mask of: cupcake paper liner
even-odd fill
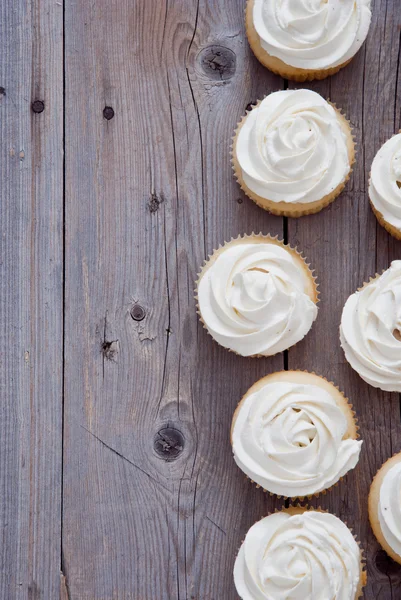
[[[352,528],[349,527],[347,522],[341,519],[340,519],[348,528],[357,544],[360,551],[360,580],[358,589],[355,598],[357,600],[363,597],[363,589],[367,583],[367,578],[366,563],[364,551],[361,547],[361,544],[357,537],[354,533]],[[306,512],[316,512],[327,513],[337,517],[338,518],[336,514],[321,507],[316,508],[306,505],[302,506],[300,503],[286,507],[284,506],[280,509],[276,508],[273,513],[269,512],[266,516],[282,512],[288,513],[292,516]],[[244,538],[241,543],[241,547],[245,540]],[[262,517],[261,520],[266,517]],[[239,553],[240,548],[238,550]]]
[[[340,65],[326,69],[305,69],[294,67],[285,63],[280,59],[271,55],[262,47],[259,36],[253,24],[253,13],[254,0],[248,0],[246,5],[245,14],[245,22],[246,32],[249,44],[254,54],[261,64],[277,75],[285,79],[301,82],[324,79],[336,73],[351,62],[353,57]]]
[[[279,373],[303,373],[318,377],[334,387],[340,394],[344,400],[349,410],[346,416],[348,421],[347,438],[358,440],[360,438],[358,420],[352,405],[349,400],[337,385],[323,376],[319,375],[313,371],[309,371],[297,369],[298,370],[278,371],[264,377],[255,382],[247,391],[238,403],[233,415],[230,431],[230,442],[232,446],[232,435],[235,422],[241,406],[251,391],[253,387],[265,379]],[[244,474],[246,479],[250,481],[259,489],[273,497],[284,499],[304,501],[306,499],[310,500],[326,494],[338,486],[347,476],[349,472],[331,486],[315,493],[303,496],[288,496],[276,494],[267,490],[248,476]],[[352,427],[352,432],[349,431]]]
[[[390,458],[380,467],[373,479],[370,489],[368,500],[368,510],[369,520],[374,534],[378,542],[383,549],[393,560],[399,564],[401,564],[401,556],[397,555],[388,544],[385,539],[382,532],[378,516],[378,506],[380,495],[380,489],[384,476],[389,468],[398,463],[401,462],[401,453],[397,453]]]
[[[345,123],[349,130],[349,137],[347,141],[350,147],[348,148],[350,168],[345,180],[341,183],[329,194],[317,201],[309,203],[294,203],[276,202],[262,197],[250,190],[243,179],[242,170],[239,163],[236,152],[236,146],[239,133],[250,112],[246,112],[237,125],[233,138],[230,152],[232,168],[234,172],[234,176],[243,192],[261,208],[277,216],[282,216],[295,218],[318,213],[330,204],[341,194],[350,178],[355,160],[355,138],[352,127],[350,122],[339,108],[333,103],[328,100],[329,104],[333,107],[340,119]],[[251,110],[258,107],[262,100],[258,100]],[[294,210],[294,206],[299,207]]]
[[[261,232],[256,235],[253,231],[251,235],[246,234],[237,236],[237,238],[231,238],[231,240],[222,244],[209,255],[197,276],[195,292],[196,307],[196,311],[199,317],[200,322],[207,333],[217,344],[226,350],[243,358],[244,356],[235,351],[220,344],[210,333],[204,321],[199,307],[198,288],[199,283],[204,274],[222,252],[224,250],[231,245],[238,243],[239,240],[253,240],[257,239],[271,243],[280,246],[294,254],[297,258],[310,279],[313,296],[310,296],[314,303],[318,305],[320,298],[319,285],[315,274],[315,270],[310,268],[310,263],[307,263],[305,257],[299,252],[297,247],[292,247],[276,236],[266,235]],[[268,358],[275,355],[269,355],[257,354],[245,357],[246,358]],[[295,344],[290,347],[293,348],[297,345]]]

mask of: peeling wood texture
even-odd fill
[[[261,376],[286,367],[313,370],[336,382],[355,404],[365,445],[359,466],[344,481],[312,504],[333,511],[353,528],[366,551],[369,582],[364,595],[367,600],[394,600],[401,597],[401,568],[386,557],[375,541],[367,521],[367,495],[371,479],[382,462],[401,448],[400,397],[375,390],[362,382],[345,361],[337,336],[343,302],[362,282],[401,255],[401,246],[377,224],[368,204],[367,185],[371,162],[380,145],[401,127],[400,43],[401,17],[398,0],[373,0],[373,21],[368,40],[350,65],[332,78],[307,85],[343,108],[354,128],[359,150],[353,176],[341,198],[318,215],[291,221],[271,216],[245,197],[233,179],[230,163],[231,136],[246,107],[273,91],[294,86],[264,69],[251,54],[244,32],[244,0],[59,0],[3,0],[0,7],[0,472],[1,497],[0,598],[24,600],[230,600],[236,598],[232,577],[233,560],[249,526],[283,502],[265,494],[244,478],[232,459],[228,433],[232,414],[243,393]],[[218,347],[198,323],[193,292],[197,271],[212,249],[235,235],[263,230],[300,247],[316,269],[321,287],[320,313],[312,332],[290,352],[268,359],[243,359]]]

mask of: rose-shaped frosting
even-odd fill
[[[269,383],[267,378],[267,383],[245,398],[236,415],[232,435],[234,457],[237,464],[252,480],[268,491],[289,497],[306,496],[319,492],[332,486],[351,469],[355,467],[358,461],[362,442],[350,438],[344,439],[348,426],[347,418],[330,393],[318,385],[297,383],[283,380]]]
[[[351,168],[346,135],[340,117],[334,108],[316,92],[302,89],[274,92],[268,96],[248,114],[240,128],[236,141],[235,151],[245,184],[256,195],[274,202],[299,203],[310,203],[320,200],[331,193],[346,180]]]
[[[384,539],[390,547],[397,555],[401,557],[401,463],[397,463],[387,471],[381,484],[378,508],[378,514],[380,526]]]
[[[361,573],[359,547],[348,528],[340,519],[328,513],[311,511],[291,516],[288,512],[275,513],[256,523],[248,532],[239,552],[234,569],[234,580],[239,596],[244,600],[355,600],[360,585]]]
[[[375,157],[372,165],[369,189],[369,195],[372,203],[376,210],[381,213],[386,222],[401,230],[401,134],[397,134],[385,143],[378,152]]]
[[[311,278],[301,260],[284,247],[268,241],[253,242],[251,238],[245,243],[232,243],[223,248],[201,276],[198,286],[198,300],[201,317],[209,332],[218,343],[244,356],[263,355],[268,356],[284,350],[301,340],[309,330],[317,315],[317,307],[306,291],[311,284]]]
[[[377,278],[362,289],[349,297],[343,309],[340,331],[341,344],[349,363],[368,384],[386,391],[394,391],[401,392],[401,260],[391,262],[390,268]]]
[[[270,55],[278,58],[288,65],[307,70],[323,70],[342,65],[352,58],[360,48],[368,33],[371,19],[370,0],[254,0],[253,19],[254,26],[259,37],[262,48]]]

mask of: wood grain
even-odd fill
[[[1,499],[0,522],[1,541],[0,562],[0,597],[6,599],[53,599],[59,597],[60,579],[62,438],[63,264],[63,55],[63,8],[54,2],[16,0],[0,4],[0,334],[0,491]],[[44,102],[44,112],[34,114],[30,104],[38,100]]]
[[[365,446],[359,466],[337,487],[314,503],[334,512],[354,529],[366,550],[369,580],[365,599],[392,600],[401,595],[401,570],[381,552],[368,526],[366,501],[370,482],[380,464],[401,447],[400,397],[367,387],[346,363],[337,337],[344,300],[365,280],[400,255],[401,247],[377,224],[368,204],[367,185],[371,162],[380,145],[401,127],[400,43],[401,17],[397,0],[375,0],[369,40],[348,67],[328,80],[307,85],[341,106],[354,127],[359,152],[351,181],[340,198],[321,214],[290,221],[268,215],[243,195],[233,177],[230,164],[230,139],[247,106],[271,92],[293,86],[262,67],[250,52],[244,30],[244,0],[110,0],[6,1],[0,5],[0,342],[0,389],[3,409],[0,424],[0,483],[2,492],[0,570],[0,598],[39,600],[150,600],[211,600],[236,598],[231,572],[238,548],[252,522],[283,504],[249,483],[232,460],[229,436],[231,417],[241,396],[259,377],[286,367],[314,370],[337,383],[356,406]],[[217,346],[198,322],[193,291],[197,273],[211,250],[232,237],[257,230],[283,237],[300,248],[315,267],[322,287],[319,318],[305,340],[286,354],[267,359],[243,359]],[[30,103],[42,99],[45,111],[34,115]]]

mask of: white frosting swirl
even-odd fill
[[[338,114],[334,108],[316,92],[302,89],[274,92],[268,96],[248,114],[239,131],[236,142],[235,151],[245,184],[256,195],[274,202],[299,203],[307,204],[320,200],[331,193],[341,184],[345,182],[351,168],[346,135]]]
[[[262,48],[270,55],[293,67],[308,70],[323,70],[342,65],[352,58],[360,48],[367,36],[371,19],[370,0],[254,0],[253,18],[254,26],[259,37]]]
[[[379,277],[348,298],[343,310],[340,329],[340,337],[347,361],[359,374],[364,381],[383,390],[401,392],[401,260],[391,262],[391,267]]]
[[[310,329],[317,315],[317,307],[307,293],[307,289],[311,287],[311,281],[305,269],[289,250],[267,240],[260,243],[250,240],[245,243],[234,243],[222,249],[210,266],[203,272],[198,285],[198,302],[202,319],[212,337],[222,345],[244,356],[262,355],[269,356],[285,350],[302,339]]]
[[[360,550],[349,529],[340,519],[328,513],[311,511],[291,516],[285,512],[275,513],[256,523],[248,532],[237,557],[234,569],[234,579],[238,594],[244,600],[355,600],[360,582]]]
[[[238,466],[255,482],[270,492],[288,497],[305,496],[319,492],[332,486],[351,469],[355,467],[358,461],[362,442],[352,439],[343,439],[348,427],[347,418],[330,393],[318,385],[297,383],[283,380],[266,384],[257,391],[245,398],[237,413],[232,434],[234,458]]]
[[[381,484],[378,507],[378,516],[381,530],[385,540],[395,554],[401,557],[401,463],[397,463],[387,471]]]
[[[369,189],[369,194],[372,204],[383,217],[386,222],[401,230],[401,134],[397,134],[385,143],[378,152],[375,157],[372,165]]]

